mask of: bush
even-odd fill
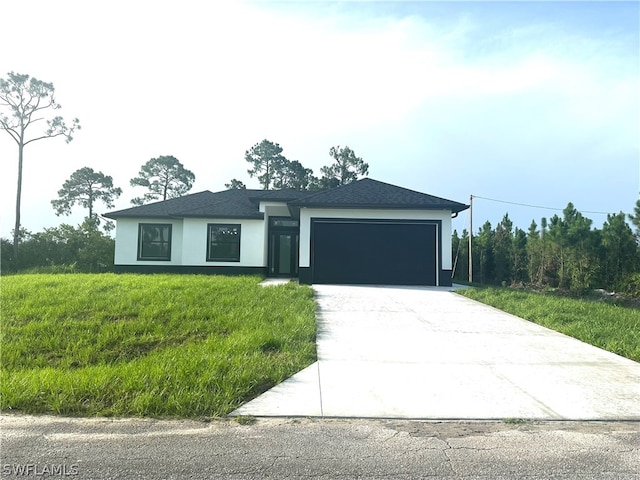
[[[640,298],[640,273],[633,273],[633,274],[626,276],[620,283],[618,290],[620,292],[631,297]]]
[[[99,230],[95,222],[87,221],[77,227],[65,224],[36,233],[24,232],[19,248],[18,264],[16,264],[13,254],[12,242],[5,239],[1,239],[0,268],[3,272],[28,271],[50,272],[69,271],[89,273],[98,273],[112,270],[115,245],[114,239]]]

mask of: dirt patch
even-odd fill
[[[507,431],[537,432],[548,431],[561,431],[585,433],[607,433],[636,431],[640,430],[640,422],[580,421],[528,421],[514,422],[509,420],[501,421],[447,421],[443,422],[429,421],[381,420],[388,428],[407,433],[411,436],[422,437],[435,437],[441,439],[457,438],[473,436],[482,436],[489,434]]]

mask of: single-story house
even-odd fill
[[[451,219],[468,205],[365,178],[350,184],[323,191],[266,190],[235,189],[214,193],[206,191],[168,200],[107,213],[106,217],[116,220],[115,271],[120,272],[162,272],[240,274],[260,274],[270,277],[298,277],[301,283],[417,285],[451,286]]]

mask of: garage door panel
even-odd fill
[[[436,225],[419,223],[329,222],[318,221],[314,223],[313,241],[313,283],[320,283],[436,285]]]

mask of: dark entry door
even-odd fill
[[[278,277],[298,277],[298,272],[299,230],[297,221],[284,218],[272,218],[270,220],[269,247],[268,264],[269,276]]]

